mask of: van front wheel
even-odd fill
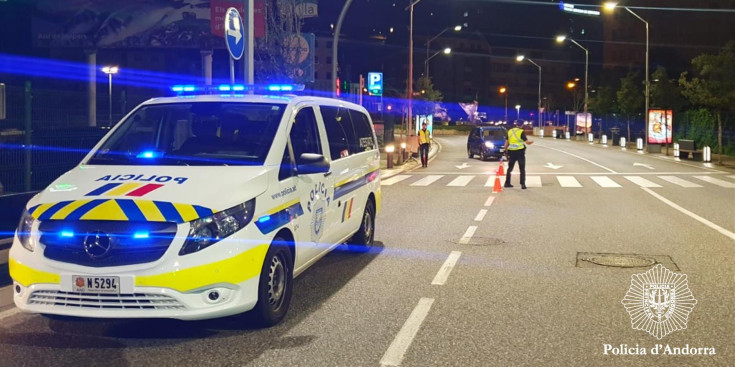
[[[285,316],[289,308],[292,291],[293,281],[293,262],[291,254],[284,239],[276,237],[271,244],[264,261],[260,276],[258,291],[258,300],[254,308],[251,313],[254,319],[253,321],[260,326],[267,327],[278,324]]]
[[[375,225],[375,208],[373,202],[368,199],[359,229],[353,236],[348,243],[349,249],[355,252],[367,252],[373,246]]]

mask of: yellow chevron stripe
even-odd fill
[[[121,196],[143,185],[144,184],[138,183],[125,183],[111,190],[104,194],[106,196]]]
[[[152,201],[142,200],[135,200],[134,202],[138,207],[148,221],[163,222],[165,221],[165,217],[162,215],[160,211],[155,205]]]
[[[237,284],[257,276],[260,274],[269,245],[264,244],[255,247],[231,258],[209,264],[157,275],[136,277],[135,285],[139,287],[162,287],[184,292],[214,284],[221,283]],[[217,244],[216,247],[228,244]]]
[[[194,209],[193,206],[188,204],[172,203],[184,221],[187,222],[198,218],[198,215]]]
[[[57,212],[50,218],[53,220],[62,220],[66,218],[71,212],[92,200],[88,199],[86,200],[78,200],[68,204]]]
[[[37,219],[47,210],[52,206],[56,204],[54,203],[44,203],[46,204],[42,204],[35,209],[31,215],[36,219]]]
[[[60,284],[60,275],[37,270],[21,263],[12,258],[9,258],[8,267],[9,265],[9,272],[12,279],[25,287],[35,284],[43,283],[50,284]]]
[[[125,221],[129,220],[125,214],[119,206],[114,200],[109,200],[89,210],[88,212],[81,216],[80,220],[114,220]]]

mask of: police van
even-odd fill
[[[10,251],[9,268],[14,284],[14,303],[23,311],[43,314],[103,318],[171,318],[194,321],[248,312],[264,327],[280,322],[289,308],[293,279],[338,245],[346,244],[357,251],[368,250],[373,243],[376,216],[381,204],[379,168],[380,154],[371,118],[363,107],[340,100],[296,95],[250,95],[244,86],[221,85],[211,95],[194,86],[177,86],[172,89],[183,95],[152,99],[141,104],[117,124],[76,167],[61,176],[28,202]],[[291,91],[292,86],[274,86],[268,89]]]

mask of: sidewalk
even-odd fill
[[[385,179],[420,166],[420,162],[418,158],[414,158],[409,155],[409,159],[400,165],[396,165],[398,153],[393,154],[394,165],[392,169],[387,169],[387,154],[382,147],[381,152],[381,160],[380,164],[381,172],[381,178]],[[441,149],[441,145],[435,141],[433,141],[430,148],[429,155],[429,163],[436,156]]]

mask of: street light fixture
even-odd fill
[[[448,27],[443,30],[435,36],[430,39],[426,42],[426,60],[430,59],[429,54],[430,43],[436,39],[449,30],[452,29],[456,32],[458,32],[462,30],[462,25],[457,25],[453,27]],[[425,74],[428,79],[428,67],[425,67]]]
[[[515,104],[515,108],[517,111],[517,120],[520,120],[520,111],[521,105],[517,104],[516,106]]]
[[[589,54],[589,50],[583,46],[573,39],[567,37],[563,35],[556,36],[557,43],[563,43],[567,38],[571,42],[585,51],[585,76],[584,80],[585,88],[584,107],[583,110],[585,118],[587,120],[588,102],[588,76]]]
[[[538,78],[538,111],[539,129],[543,128],[542,127],[542,119],[541,110],[542,106],[541,93],[541,73],[542,69],[541,66],[529,58],[527,58],[523,55],[519,55],[516,57],[516,61],[521,62],[524,60],[527,60],[538,68],[539,77]]]
[[[648,131],[649,117],[648,113],[649,107],[649,23],[629,8],[623,6],[623,8],[645,24],[646,38],[645,65],[645,109],[644,113],[645,123],[645,138],[644,145],[648,145]],[[614,11],[618,4],[615,2],[604,2],[603,8],[608,11]]]
[[[112,75],[119,72],[119,66],[106,66],[102,68],[102,72],[108,75],[109,105],[109,119],[108,126],[112,127]]]
[[[504,120],[507,124],[508,119],[507,108],[507,89],[506,87],[502,87],[499,89],[499,93],[504,95],[505,97],[505,109]]]
[[[429,71],[428,63],[429,65],[429,60],[436,56],[440,53],[449,54],[451,53],[451,48],[448,47],[444,49],[439,51],[438,51],[429,57],[425,60],[425,68],[427,80],[429,78],[428,69]]]

